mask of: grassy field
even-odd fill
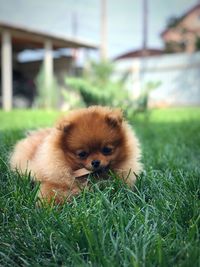
[[[134,192],[121,184],[114,178],[105,183],[94,183],[90,192],[86,191],[62,207],[45,207],[37,208],[35,204],[37,199],[37,187],[32,187],[29,177],[22,177],[18,174],[10,171],[8,164],[9,153],[16,141],[21,138],[26,130],[49,125],[53,122],[57,115],[53,112],[15,111],[8,113],[0,112],[0,252],[0,266],[106,266],[110,267],[121,266],[153,266],[186,266],[191,267],[200,266],[200,110],[200,109],[177,109],[153,111],[148,120],[141,115],[131,121],[142,143],[143,155],[143,162],[145,166],[145,172],[138,178]]]

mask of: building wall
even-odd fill
[[[155,88],[150,92],[149,105],[152,107],[179,106],[200,106],[200,52],[197,53],[189,54],[182,53],[178,54],[173,54],[151,57],[144,59],[139,58],[130,60],[124,60],[118,61],[116,66],[118,74],[129,71],[129,78],[126,85],[136,98],[138,97],[142,90],[146,89],[149,83],[157,84],[157,88]]]

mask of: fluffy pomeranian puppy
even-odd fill
[[[140,162],[140,157],[141,153],[140,149],[139,142],[132,129],[124,119],[122,113],[119,109],[112,109],[108,107],[96,106],[72,111],[58,121],[53,128],[42,129],[31,133],[24,139],[17,143],[11,155],[10,162],[12,169],[18,169],[24,173],[30,171],[35,180],[40,181],[40,189],[39,196],[49,201],[53,198],[59,203],[70,196],[78,193],[81,189],[87,185],[87,179],[81,179],[89,173],[98,173],[99,178],[105,176],[106,172],[110,170],[115,173],[129,185],[133,185],[136,179],[136,175],[142,170],[142,166]]]

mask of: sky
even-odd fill
[[[100,0],[0,0],[0,21],[15,23],[18,25],[24,25],[31,28],[63,35],[67,37],[74,37],[72,22],[74,17],[77,17],[77,24],[76,37],[99,44],[100,42]],[[108,8],[107,7],[108,21],[108,55],[111,59],[129,51],[140,48],[142,44],[142,0],[107,0]],[[165,29],[168,19],[173,16],[180,16],[190,8],[200,2],[196,0],[148,0],[148,7],[149,11],[148,22],[148,47],[162,48],[163,44],[160,36],[161,32]]]

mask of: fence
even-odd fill
[[[142,59],[140,58],[134,59],[122,60],[117,62],[117,73],[123,73],[128,72],[127,87],[132,91],[134,96],[137,97],[141,92],[149,83],[153,84],[157,84],[157,87],[151,90],[149,97],[149,105],[161,107],[166,106],[200,106],[200,52],[191,54],[187,54],[183,53],[179,54],[172,54],[150,57]]]

